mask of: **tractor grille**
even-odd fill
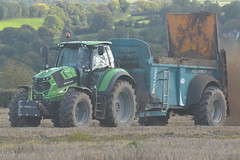
[[[50,83],[48,82],[43,82],[40,80],[35,81],[33,82],[34,88],[34,90],[38,92],[42,92],[48,90],[49,90],[50,87]]]

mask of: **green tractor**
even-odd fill
[[[34,76],[33,77],[33,86],[19,86],[19,92],[13,96],[9,106],[9,119],[12,127],[35,127],[39,126],[42,119],[51,119],[55,127],[79,127],[88,126],[91,119],[95,119],[99,120],[101,126],[114,127],[130,126],[134,120],[136,109],[135,81],[128,72],[123,69],[117,67],[117,62],[115,62],[112,52],[110,48],[111,42],[107,41],[70,41],[60,43],[54,49],[58,51],[58,55],[55,63],[55,67],[51,68],[48,68],[48,54],[49,50],[47,46],[43,47],[42,53],[45,57],[45,65],[44,70]]]

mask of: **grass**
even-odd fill
[[[35,29],[38,29],[41,25],[42,27],[43,21],[44,23],[44,18],[19,18],[21,19],[16,19],[6,20],[0,21],[0,30],[2,30],[7,27],[10,27],[19,28],[23,25],[26,24],[31,26]]]
[[[229,4],[234,0],[219,0],[219,4],[221,7],[227,4]],[[203,3],[206,1],[204,0],[198,0],[199,2]],[[212,0],[212,3],[216,3],[216,0]]]
[[[130,3],[133,3],[139,0],[126,0]]]
[[[220,2],[219,4],[222,8],[222,6],[232,3],[229,1],[227,2]]]
[[[92,121],[90,127],[78,128],[53,128],[52,123],[48,120],[43,120],[41,126],[36,128],[11,128],[8,121],[7,109],[0,109],[0,160],[4,160],[8,159],[15,160],[39,160],[46,159],[57,160],[61,159],[68,160],[76,159],[107,160],[113,159],[118,160],[162,159],[175,160],[173,159],[184,160],[193,160],[229,159],[236,160],[240,158],[240,127],[214,127],[194,126],[191,117],[182,117],[176,116],[171,118],[168,126],[162,127],[147,127],[139,126],[137,122],[134,123],[134,126],[125,128],[114,128],[100,127],[98,121]]]

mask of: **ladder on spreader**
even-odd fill
[[[169,104],[169,95],[170,79],[170,70],[163,70],[162,73],[162,79],[161,77],[162,85],[162,112],[166,112],[168,108]]]

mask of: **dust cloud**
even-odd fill
[[[220,45],[221,43],[221,48],[223,48],[226,50],[227,62],[228,82],[228,89],[229,99],[228,97],[229,102],[230,112],[230,116],[228,117],[227,118],[225,125],[232,126],[240,126],[240,43],[237,41],[233,39],[223,39],[225,40],[221,40]]]

